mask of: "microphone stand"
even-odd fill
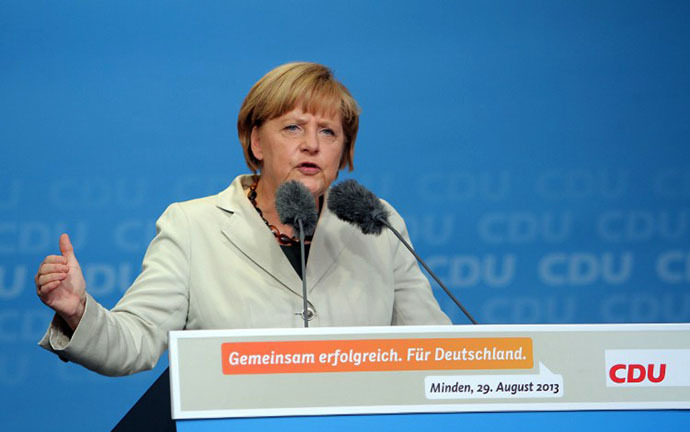
[[[302,218],[297,219],[299,226],[300,252],[302,275],[302,284],[303,306],[303,310],[302,315],[304,323],[305,328],[309,327],[308,322],[308,304],[307,295],[306,274],[305,251],[304,243],[305,239]]]
[[[422,259],[413,249],[411,246],[389,222],[384,218],[379,217],[377,220],[390,229],[422,265],[445,292],[462,311],[469,320],[474,324],[479,324],[459,301],[434,273]]]

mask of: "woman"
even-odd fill
[[[309,189],[320,212],[315,234],[310,241],[306,273],[312,317],[311,326],[343,326],[429,324],[450,324],[434,299],[429,285],[410,254],[388,231],[377,237],[365,236],[355,228],[337,219],[323,203],[329,187],[343,167],[352,169],[359,110],[348,90],[323,66],[311,63],[292,63],[275,68],[254,85],[244,101],[238,118],[238,132],[248,167],[255,174],[239,176],[220,194],[169,206],[157,222],[157,233],[146,253],[141,274],[116,306],[108,312],[89,295],[80,268],[67,234],[60,236],[61,255],[48,256],[41,264],[35,279],[39,298],[57,312],[40,345],[64,358],[106,375],[122,375],[152,368],[167,345],[168,330],[196,329],[302,327],[301,275],[295,263],[299,248],[291,227],[280,223],[274,204],[275,191],[283,181],[298,180]],[[391,222],[405,234],[404,222],[391,207]]]

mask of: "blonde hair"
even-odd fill
[[[354,147],[358,130],[358,123],[360,108],[346,87],[336,80],[331,70],[320,64],[304,62],[296,62],[282,65],[270,71],[253,86],[247,95],[240,109],[237,126],[239,139],[243,149],[246,162],[250,170],[255,174],[262,164],[254,155],[251,149],[251,135],[254,127],[260,127],[264,122],[280,116],[299,106],[305,112],[333,115],[339,110],[344,134],[344,146],[339,168],[343,169],[347,166],[351,172],[353,168]]]

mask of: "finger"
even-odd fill
[[[49,282],[56,281],[60,281],[64,280],[67,276],[67,273],[49,273],[51,274],[47,274],[39,276],[38,281],[38,285],[42,286],[48,283]]]
[[[69,270],[69,266],[62,264],[44,264],[40,266],[37,276],[53,273],[67,273]]]
[[[53,281],[39,287],[39,296],[42,295],[47,295],[61,284],[61,281]]]
[[[60,237],[59,244],[62,255],[68,260],[68,264],[69,262],[76,259],[73,248],[69,236],[64,232]]]
[[[54,264],[67,265],[67,259],[60,255],[48,255],[43,261],[39,267],[38,271],[34,278],[35,285],[39,285],[39,276],[48,272],[42,269],[48,264],[52,265]]]
[[[55,263],[66,264],[67,264],[67,260],[64,256],[60,255],[49,255],[44,259],[43,264]]]

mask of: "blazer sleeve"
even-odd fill
[[[70,335],[69,329],[61,318],[56,315],[39,345],[66,360],[75,362],[101,374],[112,376],[126,375],[153,368],[167,347],[167,331],[184,329],[189,306],[190,254],[189,223],[180,204],[171,204],[156,223],[157,234],[150,244],[145,255],[140,275],[113,309],[109,311],[87,294],[85,313],[74,333]]]
[[[432,292],[430,284],[419,268],[416,259],[395,235],[386,228],[385,232],[388,237],[392,254],[392,261],[395,285],[393,313],[392,320],[392,325],[451,325],[451,321],[441,309]],[[389,221],[407,242],[411,244],[407,229],[404,221],[394,208],[384,201],[384,205],[389,209],[390,213]]]

